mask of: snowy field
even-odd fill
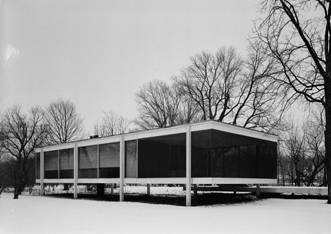
[[[12,194],[3,193],[0,197],[0,234],[23,233],[23,234],[80,233],[189,233],[318,233],[331,234],[331,205],[327,205],[325,200],[317,200],[265,199],[240,203],[190,207],[132,202],[120,202],[89,200],[81,199],[76,200],[46,196],[45,197],[24,195],[17,200],[12,200]]]

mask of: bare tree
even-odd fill
[[[291,182],[295,184],[296,186],[300,186],[303,181],[303,177],[305,166],[306,157],[305,152],[305,146],[304,137],[300,137],[299,133],[295,129],[294,131],[292,130],[290,134],[288,139],[285,142],[286,147],[288,151],[288,155],[290,159],[289,175],[291,179]]]
[[[144,85],[139,91],[136,95],[138,107],[139,116],[137,120],[137,124],[144,129],[148,129],[158,127],[164,127],[171,126],[175,124],[175,120],[179,104],[179,101],[173,91],[166,83],[161,81],[155,80]]]
[[[281,147],[278,167],[279,177],[283,184],[289,183],[293,185],[299,186],[303,184],[307,186],[320,185],[326,181],[317,181],[318,176],[320,177],[324,177],[325,160],[324,133],[324,118],[323,113],[319,111],[313,111],[313,115],[308,115],[306,120],[300,128],[291,125],[282,137]]]
[[[136,122],[142,129],[148,129],[157,127],[161,128],[170,126],[198,121],[199,119],[200,110],[197,105],[196,102],[186,95],[175,81],[171,86],[162,81],[154,80],[144,85],[136,95],[137,99],[139,115]]]
[[[10,109],[3,115],[1,123],[1,131],[3,134],[3,147],[5,151],[10,158],[12,163],[10,163],[14,190],[14,199],[17,199],[19,195],[27,184],[28,180],[29,165],[29,161],[33,156],[34,151],[36,147],[40,147],[44,142],[48,134],[47,128],[44,123],[44,115],[42,110],[37,107],[31,109],[28,115],[22,113],[21,109],[18,107],[14,107]]]
[[[308,167],[305,173],[306,183],[307,187],[313,185],[316,179],[317,175],[323,171],[326,167],[325,162],[325,153],[324,138],[325,124],[323,112],[314,112],[313,119],[308,121],[304,128],[304,132],[306,147],[306,151],[308,162]],[[323,184],[327,181],[323,181],[322,185]]]
[[[109,136],[117,134],[121,134],[127,132],[128,130],[129,123],[126,119],[121,116],[119,116],[114,113],[110,111],[108,112],[104,112],[100,123],[95,124],[94,129],[94,134],[102,137],[103,136]]]
[[[331,17],[331,2],[327,0],[267,0],[263,2],[263,9],[267,14],[264,20],[259,26],[256,31],[258,37],[263,46],[269,50],[268,55],[276,60],[276,64],[283,75],[274,78],[288,95],[287,100],[298,96],[304,98],[307,102],[319,104],[325,108],[325,141],[328,181],[328,203],[331,203],[331,121],[331,25],[330,21]]]
[[[191,65],[184,70],[181,77],[177,79],[177,83],[181,88],[183,93],[186,93],[191,99],[195,101],[201,110],[202,114],[202,119],[205,120],[210,119],[222,121],[228,114],[228,110],[231,104],[230,102],[233,92],[239,81],[238,77],[241,69],[242,61],[233,48],[228,49],[222,48],[214,55],[209,53],[203,52],[191,58]]]
[[[46,109],[46,121],[49,128],[50,135],[49,136],[49,142],[54,144],[68,142],[75,139],[80,136],[83,130],[83,125],[82,120],[77,112],[75,105],[70,101],[59,100],[51,103]]]
[[[253,128],[268,131],[276,129],[282,129],[283,127],[281,122],[282,116],[289,104],[281,101],[284,94],[279,91],[273,80],[269,79],[269,77],[276,77],[280,74],[275,68],[273,59],[266,56],[265,50],[261,47],[259,42],[254,41],[250,41],[247,58],[243,62],[243,67],[239,84],[234,91],[233,100],[233,104],[229,111],[231,119],[230,123],[248,128]]]
[[[201,118],[201,113],[200,109],[195,101],[185,94],[182,90],[177,84],[175,81],[172,86],[172,89],[175,94],[175,96],[179,103],[177,107],[177,109],[176,113],[177,113],[175,120],[175,124],[182,124],[198,122]]]
[[[274,69],[272,59],[265,58],[265,53],[259,45],[251,42],[248,59],[243,60],[236,52],[233,48],[222,48],[214,54],[203,52],[191,58],[191,64],[182,72],[182,76],[176,79],[177,84],[180,88],[200,109],[202,120],[210,119],[242,126],[248,128],[259,128],[265,130],[269,130],[277,126],[280,119],[275,117],[274,113],[278,113],[277,110],[281,110],[281,106],[277,107],[279,96],[278,91],[272,82],[268,82],[267,78],[272,75],[276,76],[277,72]]]

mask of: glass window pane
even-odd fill
[[[73,166],[74,163],[73,152],[75,150],[71,149],[64,149],[59,151],[60,157],[60,169],[63,170],[67,169],[71,169],[75,168]]]
[[[239,147],[228,147],[224,148],[224,156],[223,154],[224,160],[224,177],[239,177]]]
[[[138,151],[139,155],[138,158],[139,164],[138,168],[139,174],[139,178],[153,178],[176,177],[185,177],[186,159],[185,134],[176,134],[172,135],[168,135],[164,136],[141,139],[139,139],[138,147]]]
[[[73,148],[69,149],[59,150],[60,160],[60,178],[73,178],[73,173],[74,155],[74,149]]]
[[[94,146],[80,147],[78,150],[78,168],[79,166],[78,177],[81,178],[97,178],[97,145],[92,145]]]
[[[120,157],[119,148],[119,143],[113,143],[109,144],[104,144],[99,146],[100,162],[100,168],[119,167],[119,155]]]
[[[49,151],[44,153],[44,162],[45,178],[58,178],[58,151]]]
[[[45,171],[48,170],[58,170],[58,151],[47,151],[49,152],[44,152],[44,165]]]
[[[119,178],[119,156],[120,158],[119,147],[120,149],[119,143],[111,143],[109,144],[105,144],[99,145],[99,155],[100,159],[99,164],[99,178]]]
[[[264,143],[259,143],[257,146],[257,172],[258,178],[276,178],[277,168],[277,145],[276,143],[266,142],[262,142]]]
[[[95,144],[94,146],[82,147],[79,148],[79,169],[97,168],[97,147]]]
[[[240,177],[251,178],[255,178],[257,177],[256,172],[256,163],[257,165],[256,158],[256,145],[242,145],[244,146],[240,146]]]
[[[212,149],[211,160],[211,176],[214,177],[221,177],[223,176],[224,166],[223,152],[223,148]]]
[[[208,175],[208,149],[193,147],[192,150],[192,166],[191,164],[192,170],[192,176],[197,177],[207,177]]]
[[[137,178],[138,176],[138,163],[137,144],[137,140],[133,140],[135,141],[129,141],[125,142],[125,157],[126,173],[125,173],[127,178]]]

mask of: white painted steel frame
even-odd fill
[[[123,135],[122,136],[120,140],[120,176],[119,180],[120,192],[120,201],[123,201],[124,199],[124,187],[125,167],[125,143]]]
[[[169,135],[183,133],[185,133],[188,126],[190,126],[192,132],[211,129],[220,131],[254,138],[268,141],[277,142],[278,138],[277,136],[253,130],[214,121],[206,121],[198,123],[187,124],[165,128],[154,129],[123,134],[121,135],[112,136],[82,140],[74,142],[60,144],[56,145],[48,146],[43,148],[44,152],[49,151],[73,148],[76,143],[78,147],[110,143],[120,142],[122,136],[124,139],[124,141],[135,140],[137,139],[155,137]],[[34,151],[37,152],[41,152],[41,148],[39,148]]]
[[[40,191],[41,195],[44,195],[44,153],[43,148],[40,153]]]
[[[277,179],[243,178],[216,178],[212,177],[202,178],[191,178],[191,132],[212,129],[220,131],[269,141],[277,142],[277,138],[276,136],[223,123],[212,121],[206,121],[200,123],[188,124],[177,126],[130,133],[114,136],[99,138],[95,138],[68,143],[50,146],[42,148],[36,149],[36,152],[40,152],[40,175],[41,193],[44,194],[44,183],[74,183],[74,198],[77,198],[78,188],[78,183],[86,184],[105,183],[118,183],[120,187],[120,201],[124,201],[124,187],[126,183],[131,184],[186,184],[186,205],[191,206],[191,185],[194,184],[273,184],[277,183]],[[125,178],[125,141],[169,135],[177,134],[182,133],[186,134],[186,178]],[[109,178],[81,179],[78,178],[78,147],[103,144],[120,142],[120,178]],[[70,148],[74,148],[74,179],[44,179],[44,152],[49,151],[67,149]],[[99,158],[99,151],[97,155]]]
[[[186,206],[191,206],[191,186],[192,182],[191,173],[191,130],[190,125],[187,126],[186,135]]]
[[[74,196],[75,200],[77,198],[78,190],[78,148],[76,143],[74,146]]]

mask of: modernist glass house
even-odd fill
[[[231,125],[213,121],[206,121],[198,123],[188,124],[165,128],[142,131],[113,136],[90,139],[45,147],[37,149],[36,172],[37,183],[41,183],[42,189],[44,184],[54,183],[59,184],[74,183],[74,196],[77,197],[77,184],[120,184],[120,200],[124,199],[123,188],[125,184],[186,184],[186,201],[189,206],[191,202],[191,184],[277,184],[277,137],[272,135]]]

